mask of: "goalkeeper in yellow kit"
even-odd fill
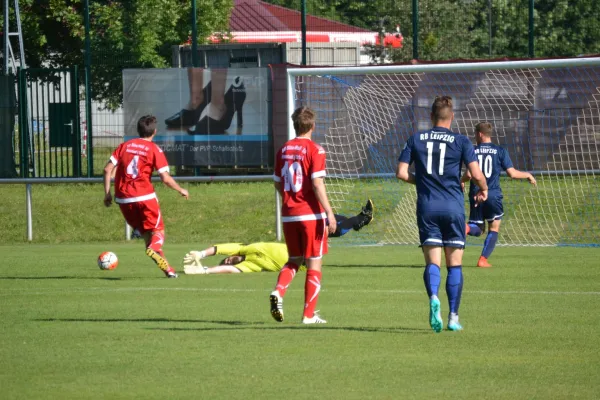
[[[235,243],[218,244],[201,251],[191,251],[185,255],[183,262],[185,273],[190,275],[197,274],[217,274],[263,272],[261,271],[279,272],[289,259],[286,243],[273,242],[259,242],[246,245]],[[373,202],[369,199],[358,215],[348,218],[336,214],[337,231],[329,237],[340,237],[353,230],[357,231],[370,223],[373,219]],[[212,267],[202,266],[202,259],[216,255],[228,256],[221,261],[219,266]]]
[[[289,257],[285,243],[267,242],[259,242],[246,245],[234,243],[227,243],[214,245],[202,251],[192,251],[186,254],[184,261],[184,272],[187,274],[218,274],[259,272],[263,271],[276,272],[280,270],[287,261]],[[220,265],[213,267],[206,267],[201,264],[201,259],[215,255],[223,255],[227,257],[220,262]]]

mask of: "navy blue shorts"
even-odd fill
[[[466,235],[465,228],[465,215],[462,213],[451,213],[429,212],[417,215],[417,223],[419,230],[420,242],[422,246],[430,246],[449,247],[464,248]]]
[[[503,195],[496,196],[490,195],[487,200],[476,207],[473,198],[470,199],[470,210],[469,223],[472,223],[480,225],[486,221],[491,222],[495,220],[501,220],[504,214],[503,207]]]

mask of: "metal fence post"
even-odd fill
[[[9,13],[8,0],[4,1],[3,24],[3,70],[5,75],[8,75],[9,71],[9,65],[10,61],[9,52],[9,45],[10,41],[9,34]]]
[[[20,147],[20,174],[22,178],[27,178],[29,175],[28,150],[29,139],[28,134],[28,125],[29,125],[27,109],[27,71],[19,67],[17,72],[18,80],[17,88],[18,92],[18,120]]]
[[[32,225],[32,186],[30,183],[26,184],[26,205],[27,227],[27,240],[32,242],[33,238]]]
[[[413,59],[416,60],[419,58],[418,45],[419,19],[418,10],[418,0],[412,0],[412,14],[413,36]]]
[[[93,177],[93,156],[92,113],[92,108],[91,79],[91,50],[90,27],[89,4],[89,0],[85,0],[84,5],[85,40],[85,69],[84,73],[85,77],[85,99],[86,131],[87,141],[86,145],[87,149],[87,177]]]
[[[534,0],[529,0],[529,26],[528,33],[529,37],[528,50],[528,54],[530,58],[534,58],[535,56],[534,43]]]
[[[199,64],[198,56],[197,39],[197,9],[196,0],[191,0],[191,6],[192,38],[192,67],[197,68]]]
[[[192,67],[197,68],[199,67],[198,49],[197,34],[197,5],[196,0],[191,0],[191,13],[192,35],[191,39],[192,43]],[[201,171],[199,167],[194,167],[194,175],[199,176]],[[206,64],[205,67],[209,67]]]
[[[302,56],[301,65],[307,65],[307,37],[306,14],[307,13],[306,6],[306,0],[301,0],[301,25],[302,47]]]
[[[81,172],[82,167],[81,152],[82,154],[81,141],[80,106],[79,89],[79,70],[77,65],[74,65],[70,71],[71,81],[70,94],[72,103],[76,106],[76,112],[74,112],[74,119],[72,122],[72,126],[71,133],[74,135],[72,139],[73,150],[72,154],[73,162],[73,175],[77,177],[83,176]]]
[[[282,238],[282,231],[281,210],[281,198],[279,193],[276,189],[275,192],[276,214],[276,240],[281,242]]]
[[[488,38],[489,52],[489,56],[491,59],[493,53],[492,48],[492,0],[488,0]]]

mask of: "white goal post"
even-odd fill
[[[437,95],[450,95],[454,98],[455,116],[452,129],[473,139],[474,124],[488,120],[494,127],[493,141],[507,149],[516,168],[532,172],[538,181],[538,188],[532,188],[525,182],[502,177],[505,210],[500,237],[500,245],[551,246],[559,245],[600,246],[600,57],[519,61],[473,62],[445,64],[367,66],[363,67],[316,67],[288,68],[288,116],[299,106],[305,105],[317,110],[317,127],[312,137],[327,150],[327,190],[336,214],[349,215],[356,213],[367,198],[373,198],[377,214],[373,223],[356,234],[346,236],[344,242],[355,244],[418,244],[415,210],[416,195],[414,187],[397,182],[394,173],[400,151],[407,138],[415,131],[430,128],[429,113],[432,100]],[[294,138],[293,125],[289,124],[288,137]],[[481,238],[468,243],[481,243]]]

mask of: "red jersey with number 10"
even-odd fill
[[[140,138],[136,138],[120,144],[111,156],[110,161],[116,166],[115,183],[115,202],[120,203],[130,203],[148,200],[156,197],[153,186],[151,182],[151,175],[155,169],[159,173],[169,171],[169,167],[165,156],[163,152],[157,145],[150,141]]]
[[[299,137],[289,141],[277,152],[274,176],[274,180],[281,183],[282,207],[282,222],[289,222],[326,219],[324,210],[319,202],[313,189],[312,179],[326,176],[325,168],[326,158],[324,149],[310,139]]]

